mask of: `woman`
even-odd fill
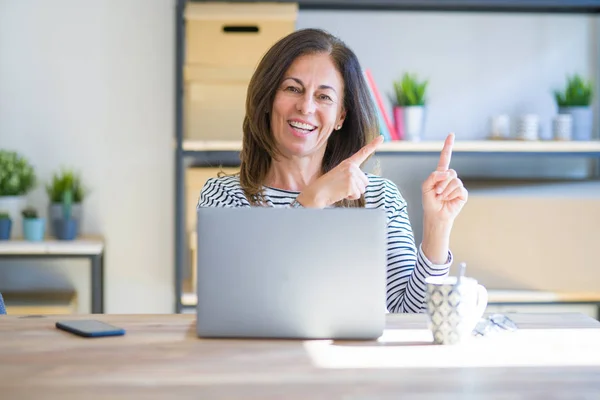
[[[361,171],[360,167],[382,142],[372,101],[356,56],[343,42],[322,30],[308,29],[294,32],[280,40],[264,55],[249,84],[243,128],[243,143],[240,175],[209,179],[200,194],[198,207],[247,207],[256,206],[279,207],[360,207],[385,209],[388,217],[388,232],[387,307],[390,312],[420,312],[424,310],[425,277],[447,274],[453,258],[448,248],[452,223],[467,200],[467,192],[453,170],[449,169],[453,135],[448,135],[437,170],[423,183],[424,235],[422,245],[416,248],[405,201],[391,181]]]

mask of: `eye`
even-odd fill
[[[286,91],[288,91],[294,93],[300,93],[300,89],[296,87],[292,86],[289,86],[284,89]]]
[[[333,100],[330,96],[325,94],[322,94],[318,96],[319,100],[325,101],[328,102],[333,102]]]

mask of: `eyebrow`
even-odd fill
[[[305,86],[303,82],[299,79],[294,77],[286,77],[284,80],[290,79],[302,86]],[[322,89],[329,89],[336,93],[337,95],[337,91],[331,86],[325,85],[321,85],[317,88]]]

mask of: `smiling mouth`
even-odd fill
[[[312,125],[298,122],[294,121],[288,121],[289,126],[299,132],[308,134],[316,129],[318,128]]]

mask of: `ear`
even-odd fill
[[[340,114],[339,118],[336,124],[336,127],[339,126],[341,127],[343,124],[346,116],[346,112],[343,108]]]

